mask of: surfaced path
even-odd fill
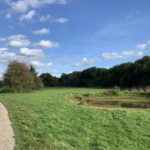
[[[15,148],[15,141],[14,134],[11,124],[11,122],[9,118],[7,109],[6,109],[2,103],[0,103],[0,150],[14,150]]]

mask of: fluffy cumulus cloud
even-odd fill
[[[42,48],[57,48],[61,45],[57,42],[55,42],[47,40],[43,40],[39,41],[40,42],[33,44],[37,47]]]
[[[78,67],[87,66],[94,63],[94,59],[89,59],[85,57],[81,60],[81,61],[74,64],[73,66]]]
[[[11,61],[17,60],[18,59],[18,55],[17,57],[16,53],[12,52],[4,52],[0,53],[0,62],[3,63],[7,63]]]
[[[46,5],[58,4],[62,5],[66,4],[71,0],[5,0],[5,2],[9,5],[12,10],[16,12],[21,13],[25,12],[31,9],[36,9]]]
[[[5,41],[7,46],[10,47],[23,47],[28,46],[32,43],[26,38],[27,37],[21,34],[17,34],[19,35],[13,35],[9,37],[5,38],[3,38],[3,41]]]
[[[32,10],[30,11],[26,14],[21,15],[20,19],[21,21],[26,20],[28,20],[26,21],[30,20],[35,16],[36,12],[35,10]]]
[[[19,54],[22,56],[31,57],[35,57],[40,58],[40,57],[44,56],[43,51],[40,49],[34,49],[24,48],[20,48]]]
[[[8,50],[4,48],[0,48],[1,52],[0,50],[0,62],[2,65],[7,64],[12,61],[17,61],[25,63],[29,65],[32,65],[36,67],[49,67],[53,65],[53,63],[51,62],[42,62],[45,55],[44,54],[42,50],[40,49],[35,49],[23,48],[19,48],[21,49],[17,52],[11,52]],[[1,74],[0,76],[2,76],[2,72]]]
[[[31,43],[27,38],[26,36],[21,34],[16,34],[18,35],[14,35],[7,37],[5,37],[1,38],[1,42],[5,42],[3,43],[7,46],[5,47],[0,47],[0,61],[1,65],[6,66],[6,64],[7,64],[12,61],[17,61],[25,63],[29,65],[33,65],[36,67],[49,67],[53,65],[53,63],[48,61],[46,61],[46,56],[43,51],[42,49],[38,48],[31,48],[35,45]],[[38,44],[37,42],[37,46],[45,48],[52,48],[57,47],[60,45],[56,42],[48,41],[41,40]],[[15,47],[15,52],[14,50]]]
[[[51,62],[47,63],[43,63],[37,60],[33,60],[32,62],[31,60],[31,64],[36,67],[41,67],[48,66],[52,66],[54,64]]]
[[[122,58],[131,57],[138,57],[143,56],[143,52],[139,51],[134,51],[130,50],[132,51],[125,51],[118,53],[120,52],[112,52],[102,53],[101,56],[102,59],[109,60]]]
[[[16,53],[12,52],[10,52],[9,53],[8,48],[7,48],[3,47],[5,48],[0,48],[0,63],[3,64],[1,63],[6,63],[10,61],[16,60],[17,58],[17,57]]]
[[[34,34],[49,34],[50,33],[50,29],[46,28],[44,28],[37,30],[33,31]]]
[[[31,61],[31,64],[36,67],[43,67],[44,65],[45,64],[37,60],[34,61]]]

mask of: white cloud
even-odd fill
[[[40,42],[33,44],[36,46],[42,48],[58,48],[60,46],[58,42],[49,41],[47,40],[43,40],[39,41]]]
[[[28,20],[26,21],[30,20],[35,16],[36,12],[35,10],[32,10],[30,11],[26,14],[22,15],[20,18],[21,21],[26,20]]]
[[[146,41],[148,42],[140,44],[137,45],[137,49],[142,50],[150,50],[150,41]]]
[[[44,65],[45,64],[39,61],[35,60],[36,61],[31,61],[31,64],[36,67],[43,67]]]
[[[10,52],[3,52],[5,53],[1,53],[0,56],[0,62],[5,63],[15,60],[17,60],[17,56],[16,53]]]
[[[7,46],[10,47],[23,47],[28,46],[32,43],[27,39],[25,38],[27,37],[21,34],[16,34],[18,35],[13,35],[5,39],[7,42]]]
[[[85,57],[81,60],[81,61],[74,64],[73,66],[77,67],[86,66],[94,63],[94,59],[89,59]]]
[[[130,50],[132,51],[124,51],[119,53],[117,52],[112,52],[108,53],[110,52],[104,53],[102,53],[101,56],[102,59],[109,60],[117,59],[129,57],[138,57],[143,56],[143,52],[139,51],[134,51]]]
[[[0,53],[1,53],[8,50],[8,48],[0,48]]]
[[[50,29],[46,28],[44,28],[37,30],[33,31],[34,34],[49,34],[50,33]]]
[[[67,18],[61,17],[62,18],[55,19],[55,22],[62,24],[63,24],[69,21]]]
[[[124,51],[123,53],[122,51],[122,56],[125,57],[138,56],[143,56],[143,52],[139,51]]]
[[[13,11],[22,13],[27,11],[29,9],[27,4],[26,1],[20,1],[12,2],[13,1],[9,2],[9,4]]]
[[[19,54],[22,56],[31,57],[35,57],[39,58],[43,56],[44,55],[42,50],[40,49],[34,49],[24,48],[20,48]]]
[[[53,64],[54,63],[51,62],[47,63],[47,66],[52,66]]]
[[[16,1],[12,0],[5,0],[6,3],[10,6],[13,11],[20,13],[22,13],[34,8],[34,9],[39,8],[46,5],[58,4],[62,5],[66,4],[71,0],[20,0]]]
[[[54,63],[50,62],[46,64],[37,60],[29,62],[34,66],[37,67],[39,67],[52,66],[53,64]]]
[[[5,42],[6,40],[6,38],[0,38],[0,42]]]
[[[144,52],[142,51],[148,50],[146,51],[150,50],[150,41],[147,41],[147,42],[140,44],[139,43],[136,47],[136,50],[131,50],[120,52],[110,52],[102,53],[101,56],[102,59],[109,59],[107,60],[112,59],[116,59],[130,57],[140,57],[144,55]]]
[[[42,22],[50,21],[52,17],[51,15],[47,14],[48,15],[44,15],[39,17],[39,21]]]
[[[121,55],[116,52],[108,53],[110,52],[106,53],[102,53],[101,57],[104,59],[115,59],[122,58],[122,55]]]

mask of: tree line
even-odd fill
[[[81,71],[76,71],[69,74],[64,74],[59,78],[54,77],[48,73],[44,74],[43,73],[40,77],[46,87],[56,86],[73,87],[112,87],[116,86],[125,88],[132,87],[139,87],[150,86],[150,56],[145,56],[145,57],[132,63],[130,62],[121,64],[113,67],[109,69],[103,68],[98,68],[94,67]]]
[[[136,61],[132,63],[133,62],[124,63],[113,67],[109,69],[103,68],[98,68],[94,67],[81,71],[76,71],[69,74],[62,74],[60,78],[55,77],[53,76],[49,73],[44,73],[39,76],[38,75],[38,74],[33,66],[27,66],[26,64],[14,61],[9,64],[6,73],[5,72],[3,81],[0,81],[0,92],[28,92],[34,90],[40,89],[44,87],[56,87],[60,86],[65,87],[104,87],[104,88],[108,87],[112,87],[116,86],[124,88],[139,87],[141,87],[150,86],[150,56],[146,56]]]

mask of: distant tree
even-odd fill
[[[97,72],[97,68],[96,67],[92,67],[92,68],[87,69],[83,71],[82,71],[81,76],[82,82],[81,80],[81,85],[87,87],[92,87],[96,85]]]
[[[52,76],[52,75],[48,73],[44,73],[40,75],[40,77],[45,87],[51,87],[58,86],[59,85],[59,81],[58,78]]]
[[[31,64],[30,69],[30,71],[32,74],[34,78],[35,86],[34,84],[34,89],[41,89],[45,86],[44,85],[41,78],[39,76],[38,78],[38,73],[36,72],[35,67],[34,68]]]
[[[34,89],[34,87],[35,83],[33,74],[31,73],[29,68],[26,65],[26,64],[15,61],[13,62],[11,62],[8,66],[8,68],[4,76],[4,83],[11,92],[25,92],[32,91],[30,90]]]
[[[73,72],[69,74],[62,74],[61,78],[60,79],[60,84],[61,86],[65,86],[70,87],[68,86],[73,87],[77,87],[81,86],[81,81],[80,83],[81,79],[80,76],[81,78],[81,73],[79,72]]]

